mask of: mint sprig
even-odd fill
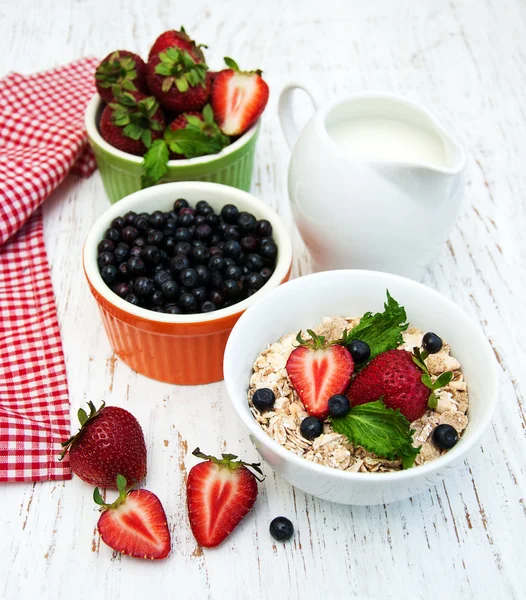
[[[353,341],[359,340],[368,344],[371,351],[369,361],[379,354],[388,350],[398,348],[403,342],[402,332],[406,331],[409,325],[404,307],[400,306],[396,300],[394,300],[387,289],[387,301],[384,305],[384,312],[374,314],[370,312],[365,313],[356,327],[349,331],[345,330],[339,342],[343,345],[347,345]],[[364,365],[358,365],[363,368]]]
[[[355,406],[343,417],[330,417],[330,421],[334,430],[338,433],[344,435],[353,443],[378,456],[390,460],[401,459],[403,468],[406,469],[412,467],[420,449],[413,446],[412,436],[415,430],[411,430],[409,422],[399,410],[389,409],[380,398],[379,400]]]
[[[144,156],[142,166],[142,171],[141,182],[142,188],[150,187],[156,183],[166,174],[168,167],[169,152],[166,144],[164,140],[160,139],[153,142],[147,152]]]
[[[428,407],[431,409],[436,409],[438,404],[438,399],[435,393],[436,390],[446,386],[452,381],[453,373],[449,371],[443,373],[433,382],[425,361],[430,354],[426,351],[414,346],[412,360],[422,371],[421,381],[431,392],[428,401]]]

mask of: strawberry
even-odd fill
[[[87,402],[90,409],[89,416],[82,408],[77,412],[81,427],[78,433],[62,443],[63,449],[61,460],[68,451],[73,472],[87,483],[105,488],[115,489],[116,478],[119,473],[125,476],[127,480],[136,484],[143,480],[146,475],[146,447],[141,426],[132,414],[122,408],[111,406],[106,407],[105,403],[97,410],[92,402]]]
[[[240,135],[250,128],[258,119],[264,110],[268,100],[269,92],[268,86],[261,76],[261,70],[242,72],[232,59],[225,57],[225,62],[229,68],[215,74],[211,95],[211,102],[215,117],[221,131],[227,135],[236,136]]]
[[[204,62],[196,62],[189,53],[176,47],[171,47],[158,54],[154,54],[149,60],[147,66],[147,82],[151,92],[167,110],[177,113],[201,110],[208,100],[210,94],[211,78],[207,73],[208,67]]]
[[[254,469],[257,473],[262,474],[259,463],[251,464],[236,460],[236,456],[229,454],[223,454],[221,459],[202,454],[198,447],[192,454],[206,461],[192,467],[189,473],[187,483],[187,503],[190,523],[193,534],[200,545],[206,547],[216,547],[232,532],[254,505],[257,495],[257,486],[256,477],[247,467]]]
[[[333,395],[345,393],[354,369],[354,363],[350,352],[342,345],[327,344],[324,337],[316,335],[312,330],[307,330],[312,339],[305,341],[301,338],[301,331],[297,337],[299,346],[292,351],[286,364],[286,369],[291,383],[297,392],[309,415],[314,416],[320,419],[325,419],[329,413],[328,402]]]
[[[145,154],[153,141],[162,137],[165,126],[165,119],[156,99],[151,96],[147,96],[139,92],[121,92],[114,86],[114,92],[116,96],[116,101],[108,104],[102,113],[100,123],[100,131],[102,136],[108,143],[122,151],[141,156]]]
[[[116,85],[123,91],[139,91],[144,93],[148,93],[146,81],[146,65],[140,56],[131,52],[123,50],[119,50],[111,53],[103,59],[96,69],[95,76],[97,90],[99,94],[106,103],[114,101],[113,86]]]
[[[157,38],[150,50],[148,58],[149,59],[154,55],[161,53],[170,47],[177,47],[189,53],[196,62],[205,62],[205,58],[201,48],[205,48],[208,46],[201,44],[197,45],[195,41],[190,38],[183,27],[179,31],[175,30],[170,30],[163,33]]]
[[[426,411],[431,390],[422,381],[422,372],[413,361],[413,355],[405,350],[392,349],[378,355],[356,376],[347,393],[348,398],[353,406],[375,401],[381,398],[388,408],[397,409],[411,422],[421,417]]]
[[[108,546],[121,553],[134,557],[148,559],[161,559],[166,557],[170,551],[171,541],[165,512],[159,499],[152,492],[142,489],[127,491],[127,482],[125,477],[118,475],[116,479],[119,496],[112,504],[106,504],[97,487],[94,491],[93,498],[103,511],[99,519],[97,526],[102,539]]]

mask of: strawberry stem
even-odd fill
[[[298,332],[296,339],[298,346],[302,346],[316,350],[324,349],[339,342],[336,341],[334,342],[327,342],[326,338],[321,335],[317,335],[312,329],[306,329],[307,333],[309,334],[311,339],[304,340],[301,335],[302,331]]]
[[[77,415],[81,426],[76,434],[72,436],[67,440],[61,443],[63,450],[59,458],[59,461],[62,461],[64,457],[67,453],[73,443],[79,436],[86,424],[99,414],[105,406],[105,402],[103,401],[101,406],[97,410],[93,402],[89,401],[88,404],[90,411],[89,416],[84,409],[80,408],[78,411]]]
[[[218,466],[227,468],[230,470],[235,470],[243,466],[252,469],[262,477],[260,479],[256,474],[252,473],[255,478],[262,483],[265,477],[260,467],[261,463],[248,463],[240,460],[236,460],[238,457],[232,454],[222,454],[221,460],[211,455],[207,455],[201,452],[199,446],[191,453],[197,457],[212,462]]]
[[[128,492],[127,482],[125,477],[119,473],[116,479],[119,495],[115,501],[111,504],[107,504],[102,497],[102,496],[98,487],[95,488],[93,494],[93,500],[104,510],[116,508],[125,502]]]

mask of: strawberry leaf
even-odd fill
[[[130,123],[123,128],[123,133],[128,137],[136,141],[140,139],[144,130],[140,126],[133,123]]]
[[[164,140],[157,140],[152,143],[144,157],[142,165],[142,171],[143,171],[141,179],[142,188],[149,187],[157,183],[166,173],[168,166],[167,166],[169,155],[167,144]]]
[[[234,60],[229,57],[224,57],[224,61],[228,68],[235,70],[233,71],[238,71],[240,70],[237,64]]]
[[[336,432],[344,435],[353,443],[381,457],[385,457],[389,460],[402,459],[402,464],[405,469],[413,465],[414,461],[420,450],[414,447],[412,437],[415,430],[411,430],[409,421],[398,410],[388,409],[380,398],[379,400],[352,407],[346,416],[338,418],[334,417],[330,418],[333,428]]]
[[[105,503],[104,499],[103,499],[98,487],[95,487],[93,494],[93,499],[95,503],[101,506],[105,506]]]

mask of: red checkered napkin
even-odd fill
[[[67,457],[62,463],[57,460],[61,450],[60,442],[68,438],[70,431],[67,380],[52,286],[44,243],[42,217],[39,207],[70,171],[87,177],[94,171],[95,163],[87,144],[83,123],[83,113],[88,100],[94,94],[93,75],[98,61],[94,59],[82,59],[66,66],[30,76],[11,74],[0,81],[0,481],[35,481],[68,479],[71,475]]]

